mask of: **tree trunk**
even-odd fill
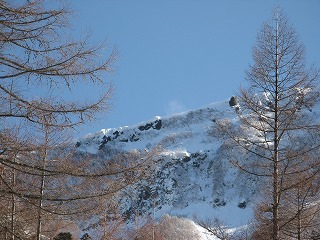
[[[42,220],[42,213],[43,201],[42,197],[44,192],[45,182],[45,174],[43,171],[42,173],[40,185],[40,196],[38,204],[37,228],[36,235],[37,236],[37,240],[40,240],[41,236]],[[49,128],[48,126],[44,126],[45,130],[45,140],[43,152],[42,154],[44,155],[40,157],[40,158],[42,162],[42,169],[44,169],[46,168],[46,164],[48,152],[49,140]]]
[[[278,171],[279,149],[279,143],[278,134],[279,128],[278,124],[279,124],[278,120],[279,100],[279,91],[278,87],[279,83],[279,65],[278,42],[278,17],[277,15],[276,22],[276,48],[275,77],[275,101],[274,106],[275,104],[274,115],[274,146],[273,179],[273,239],[275,240],[279,240],[279,216],[278,218],[279,210],[279,200],[278,179]]]

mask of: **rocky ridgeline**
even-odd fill
[[[166,213],[178,215],[183,214],[191,218],[193,214],[197,213],[197,207],[202,206],[207,209],[204,217],[210,216],[220,209],[229,207],[231,205],[238,209],[246,209],[252,200],[259,184],[254,177],[245,175],[230,165],[230,149],[234,149],[230,143],[217,138],[212,130],[215,119],[237,117],[235,109],[227,101],[218,107],[211,106],[163,118],[159,118],[131,127],[112,129],[89,135],[78,141],[76,145],[80,151],[88,151],[94,149],[100,157],[106,155],[105,159],[109,158],[111,152],[115,153],[134,150],[141,152],[147,151],[157,146],[162,146],[163,150],[158,156],[155,171],[151,178],[128,189],[130,197],[122,199],[123,213],[127,219],[132,219],[133,214],[151,213],[155,212],[158,217]],[[241,153],[245,159],[245,154]]]

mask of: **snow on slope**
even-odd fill
[[[157,220],[164,214],[181,216],[192,219],[196,216],[201,219],[218,217],[222,222],[231,227],[237,227],[249,223],[252,213],[251,204],[254,198],[258,184],[255,178],[244,175],[230,165],[229,158],[233,148],[230,143],[219,140],[212,129],[214,122],[219,119],[230,119],[237,125],[237,116],[235,108],[230,107],[228,101],[224,101],[206,106],[199,109],[161,118],[157,117],[149,121],[140,123],[134,126],[111,129],[104,129],[99,132],[87,135],[79,140],[76,144],[79,151],[95,153],[112,150],[127,151],[135,150],[142,151],[149,150],[159,145],[163,148],[154,181],[147,186],[139,186],[141,191],[137,193],[136,206],[140,206],[142,212],[151,214],[154,210]],[[130,202],[124,202],[124,206],[129,207],[123,211],[130,212]],[[214,239],[208,237],[204,232],[201,239]],[[146,187],[150,193],[145,192]]]

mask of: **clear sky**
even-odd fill
[[[222,101],[231,97],[244,82],[245,71],[252,60],[251,53],[258,32],[263,22],[271,18],[273,9],[277,6],[281,7],[299,34],[302,41],[306,47],[308,64],[315,63],[319,68],[320,64],[320,0],[314,0],[173,0],[69,0],[76,15],[72,22],[74,32],[84,32],[91,28],[91,39],[98,42],[106,38],[112,47],[114,45],[118,48],[120,57],[116,64],[116,72],[109,76],[115,87],[111,110],[107,113],[99,116],[99,120],[93,124],[84,126],[79,134],[81,135],[105,128],[128,126],[160,116],[164,116],[190,109],[195,109],[213,102]],[[79,91],[79,95],[95,96],[97,92],[84,89]]]

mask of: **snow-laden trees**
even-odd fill
[[[271,21],[265,23],[258,36],[256,45],[253,49],[253,62],[246,74],[248,85],[247,89],[241,89],[238,98],[240,106],[239,116],[241,127],[235,127],[225,122],[218,123],[217,127],[235,142],[235,148],[245,150],[247,154],[247,159],[233,159],[234,164],[246,172],[264,178],[266,185],[266,193],[263,201],[257,208],[257,228],[255,232],[257,239],[309,239],[313,230],[319,227],[319,204],[314,200],[319,199],[319,176],[320,164],[319,153],[320,143],[319,134],[320,126],[319,115],[313,110],[319,101],[318,71],[314,69],[306,69],[305,51],[303,46],[300,42],[297,34],[281,11],[276,10]]]

